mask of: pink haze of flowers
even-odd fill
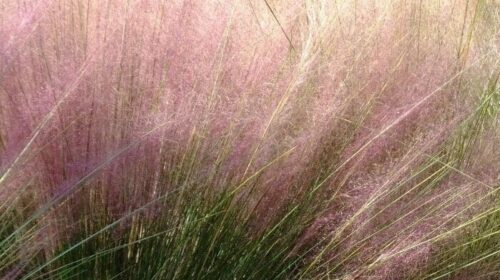
[[[412,200],[411,192],[401,200],[394,200],[390,190],[439,150],[474,108],[484,79],[498,66],[498,32],[462,1],[427,1],[418,9],[418,1],[270,1],[261,1],[92,1],[6,1],[0,2],[0,173],[0,204],[22,194],[35,200],[34,210],[56,199],[70,197],[71,205],[43,215],[55,225],[61,215],[77,217],[85,202],[78,199],[78,193],[88,190],[99,192],[100,203],[110,216],[118,216],[145,203],[172,186],[159,185],[158,172],[179,162],[195,139],[201,139],[193,178],[201,182],[210,176],[214,163],[221,159],[220,187],[236,184],[272,162],[259,177],[257,185],[264,198],[254,202],[261,216],[256,224],[264,226],[297,185],[310,183],[319,174],[327,194],[335,196],[331,209],[321,214],[304,240],[337,234],[343,242],[323,258],[346,258],[345,271],[353,276],[378,274],[391,278],[424,262],[432,248],[427,244],[405,253],[397,263],[391,262],[371,270],[357,269],[363,264],[373,262],[433,235],[441,218],[459,211],[461,203],[485,191],[464,177],[454,173],[434,192]],[[494,151],[474,154],[479,163],[464,172],[488,184],[496,183]],[[464,193],[463,197],[431,214],[421,207],[446,203],[451,188]],[[363,239],[380,229],[379,225],[388,220],[397,221],[367,241]],[[348,251],[362,245],[366,249],[355,258],[347,260]],[[485,152],[499,136],[494,134],[483,142]],[[54,225],[53,236],[65,235],[63,228]],[[398,242],[385,247],[395,237]]]

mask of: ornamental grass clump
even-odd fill
[[[442,279],[497,278],[499,249],[499,174],[500,44],[500,3],[494,0],[420,1],[303,0],[299,1],[93,0],[7,0],[0,2],[0,279]]]

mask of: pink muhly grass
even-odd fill
[[[307,254],[311,261],[304,274],[394,278],[413,273],[414,265],[425,268],[433,249],[431,241],[409,250],[413,245],[442,234],[465,219],[460,211],[483,191],[476,188],[498,184],[498,178],[491,178],[499,166],[491,154],[476,151],[471,157],[473,166],[439,162],[431,160],[444,159],[451,140],[476,109],[485,80],[498,70],[498,27],[490,27],[480,16],[485,7],[459,2],[405,1],[346,1],[337,4],[330,1],[249,1],[103,1],[6,1],[0,5],[0,39],[0,68],[0,209],[18,208],[28,221],[47,225],[39,231],[51,232],[50,241],[38,236],[30,240],[41,253],[50,256],[59,246],[79,233],[78,222],[96,212],[109,222],[119,218],[183,184],[216,189],[235,188],[248,209],[255,232],[266,228],[293,199],[305,199],[311,190],[319,193],[324,207],[310,226],[306,226],[301,243],[314,244]],[[485,132],[477,136],[491,152],[498,138],[495,128],[485,126]],[[145,214],[152,220],[162,214],[160,205]],[[117,228],[114,234],[134,227],[134,221]],[[484,40],[478,31],[495,32],[493,38]],[[13,269],[5,276],[15,278],[19,270]],[[402,250],[401,257],[384,259]],[[452,222],[442,225],[446,218],[456,215]]]

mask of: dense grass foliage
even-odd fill
[[[275,0],[223,1],[173,0],[0,0],[0,279],[499,279],[500,266],[500,35],[500,3],[495,0],[387,0],[379,1]]]

